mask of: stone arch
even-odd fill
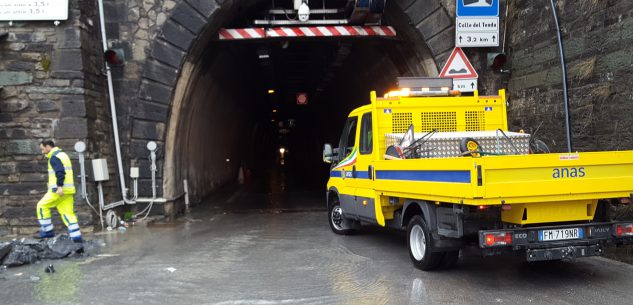
[[[218,0],[214,1],[202,0],[180,0],[177,4],[161,28],[152,44],[147,58],[142,69],[139,93],[131,123],[133,127],[130,140],[131,155],[144,155],[145,140],[152,139],[164,144],[174,140],[180,110],[183,103],[183,94],[189,85],[189,77],[196,68],[188,59],[197,57],[219,27],[235,15],[240,4],[239,0]],[[450,53],[454,45],[454,28],[453,19],[441,0],[391,0],[392,5],[388,6],[393,12],[391,20],[401,34],[414,45],[415,54],[408,55],[410,59],[425,67],[425,72],[411,71],[412,74],[424,73],[430,76],[437,75],[439,69]],[[164,196],[169,199],[178,194],[182,188],[175,174],[176,148],[167,146],[164,159],[159,164],[159,178],[162,182]]]

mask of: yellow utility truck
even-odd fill
[[[378,98],[375,92],[370,93],[371,104],[353,110],[348,116],[337,149],[326,143],[323,153],[324,162],[332,163],[327,189],[328,220],[333,233],[349,234],[365,223],[406,230],[410,257],[415,267],[424,270],[452,267],[457,262],[460,249],[469,245],[478,247],[485,256],[511,251],[524,253],[528,261],[563,260],[600,255],[607,244],[625,244],[633,242],[633,222],[613,221],[613,206],[630,203],[633,190],[633,151],[550,153],[545,143],[522,131],[512,132],[508,130],[505,93],[502,89],[497,96],[463,96],[452,90],[452,79],[398,78],[399,89]]]

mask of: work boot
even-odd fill
[[[71,239],[74,243],[78,245],[78,246],[77,250],[74,251],[75,255],[80,255],[84,254],[84,246],[83,239],[80,237],[74,237],[76,238],[71,238]]]
[[[39,239],[44,239],[51,238],[55,237],[55,233],[53,231],[41,232],[43,231],[39,231],[33,235],[34,238]]]

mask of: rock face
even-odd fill
[[[0,43],[0,200],[0,235],[30,234],[38,229],[33,206],[45,192],[46,164],[39,156],[38,141],[52,137],[76,160],[72,147],[77,140],[85,140],[88,144],[86,159],[105,158],[109,159],[111,178],[115,174],[112,132],[103,68],[98,15],[95,1],[70,0],[69,19],[56,26],[51,22],[0,22],[0,33],[8,32],[7,40]],[[113,68],[119,127],[126,169],[131,163],[142,164],[139,188],[145,194],[150,193],[145,144],[150,140],[165,144],[176,86],[184,71],[183,64],[189,55],[195,53],[194,46],[204,43],[213,32],[243,7],[249,7],[253,1],[141,0],[104,0],[108,46],[122,49],[126,57],[126,66]],[[558,1],[568,67],[574,150],[633,149],[633,125],[629,116],[632,78],[633,2],[626,1]],[[466,49],[467,54],[480,74],[480,90],[482,94],[494,94],[500,88],[509,88],[509,117],[511,129],[538,130],[538,136],[557,152],[565,148],[561,73],[554,25],[549,1],[502,1],[501,24],[508,26],[505,46],[510,74],[495,74],[487,69],[487,52],[499,52],[502,48]],[[393,0],[386,3],[396,17],[386,21],[403,27],[401,33],[415,44],[427,49],[426,60],[432,69],[410,71],[417,75],[436,73],[444,64],[454,45],[454,24],[455,0]],[[77,195],[77,208],[82,225],[92,224],[95,219]],[[107,202],[120,200],[115,178],[105,185]],[[92,182],[88,188],[92,202],[96,202],[96,190]],[[158,182],[161,186],[164,160],[159,159]],[[402,62],[415,62],[412,56]],[[157,195],[162,196],[163,189],[159,187]],[[58,221],[58,230],[64,230]]]
[[[633,36],[633,3],[624,1],[613,2],[599,1],[558,2],[567,64],[570,101],[573,149],[578,151],[597,150],[620,150],[633,148],[633,130],[628,112],[631,108],[631,53]],[[562,82],[558,48],[552,14],[547,1],[537,2],[520,1],[512,4],[510,12],[510,24],[508,28],[509,66],[512,72],[508,87],[511,95],[509,116],[511,125],[515,128],[535,128],[540,125],[539,136],[557,151],[565,150]]]

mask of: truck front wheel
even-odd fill
[[[407,226],[408,245],[410,257],[415,267],[425,271],[437,269],[441,263],[444,252],[433,252],[433,243],[432,236],[429,229],[421,215],[414,215]]]
[[[353,233],[353,229],[350,228],[351,221],[344,218],[342,209],[338,198],[334,197],[330,205],[328,213],[328,218],[331,229],[334,233],[342,235],[347,235]]]

